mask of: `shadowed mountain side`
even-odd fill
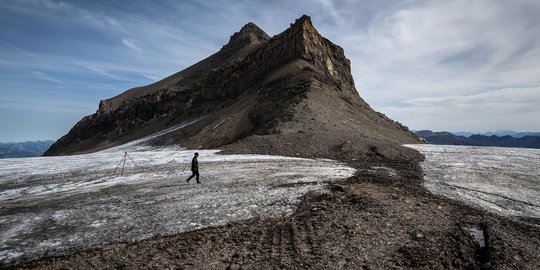
[[[246,54],[256,48],[258,44],[271,38],[253,23],[248,23],[238,32],[231,36],[228,44],[224,45],[220,51],[197,63],[187,68],[164,79],[144,87],[138,87],[128,90],[123,93],[112,98],[100,101],[99,112],[109,112],[117,108],[123,102],[138,97],[163,89],[172,89],[181,90],[185,88],[193,87],[199,79],[203,78],[213,69],[218,67],[235,58]]]
[[[282,33],[270,38],[251,22],[232,36],[230,42],[217,53],[187,69],[147,87],[133,89],[100,104],[100,109],[93,115],[85,117],[65,136],[52,146],[46,155],[70,154],[94,151],[123,143],[155,132],[166,127],[197,118],[203,118],[194,124],[154,141],[155,144],[179,144],[192,148],[224,148],[240,152],[259,152],[309,156],[332,156],[349,148],[364,154],[374,153],[384,156],[398,156],[406,153],[398,144],[420,142],[420,138],[400,124],[373,110],[361,98],[355,88],[350,69],[350,62],[345,56],[342,48],[322,37],[313,26],[308,16],[303,16]]]

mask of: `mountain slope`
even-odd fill
[[[345,57],[343,49],[321,36],[313,26],[308,16],[303,16],[282,33],[271,38],[251,22],[232,36],[228,44],[215,54],[193,66],[149,86],[131,89],[116,97],[101,102],[99,109],[94,115],[85,117],[47,151],[46,155],[72,154],[94,151],[123,143],[158,131],[163,128],[194,119],[200,119],[194,124],[156,140],[155,144],[179,144],[192,148],[211,148],[218,147],[237,152],[256,152],[311,156],[330,156],[344,152],[356,152],[390,156],[401,155],[404,150],[398,144],[420,142],[420,138],[398,123],[372,110],[356,91],[350,69],[350,61]]]

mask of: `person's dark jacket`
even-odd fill
[[[198,162],[197,157],[193,157],[191,165],[191,170],[193,171],[198,170]]]

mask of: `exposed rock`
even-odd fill
[[[230,38],[228,44],[224,45],[222,49],[235,48],[247,46],[247,45],[259,43],[271,38],[267,34],[255,24],[250,22],[245,25],[241,28],[239,32],[234,33]]]
[[[419,138],[400,124],[374,111],[360,97],[355,87],[350,68],[350,61],[345,57],[343,49],[321,36],[315,28],[308,16],[302,16],[293,23],[290,28],[271,38],[253,23],[246,24],[240,31],[231,36],[230,41],[219,52],[180,72],[148,86],[131,89],[113,98],[101,101],[95,114],[85,117],[47,151],[45,155],[57,155],[90,152],[124,143],[156,132],[166,127],[197,118],[204,118],[195,124],[154,143],[159,144],[178,143],[191,148],[221,147],[232,144],[246,151],[258,151],[248,146],[270,147],[276,143],[292,142],[295,149],[285,155],[319,155],[323,153],[335,152],[333,148],[345,141],[351,142],[342,150],[356,152],[343,154],[354,158],[373,145],[379,145],[383,156],[387,150],[394,154],[397,145],[389,148],[380,145],[420,142]]]

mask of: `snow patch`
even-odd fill
[[[540,218],[540,149],[487,147],[434,145],[405,145],[421,152],[426,158],[422,165],[424,173],[425,186],[431,192],[462,201],[502,215]]]

